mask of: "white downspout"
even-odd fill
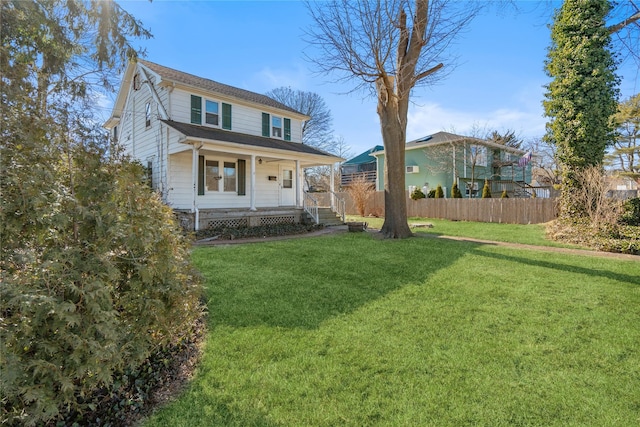
[[[193,196],[192,213],[195,213],[195,222],[194,227],[195,231],[199,231],[199,210],[197,204],[197,196],[198,162],[198,152],[202,145],[197,148],[195,142],[192,146],[192,174],[193,192]]]
[[[256,191],[256,156],[252,153],[250,163],[250,187],[251,185],[250,194],[250,211],[256,211],[255,197]]]

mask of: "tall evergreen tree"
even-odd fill
[[[587,167],[601,164],[607,147],[614,143],[615,137],[611,117],[616,111],[619,80],[615,73],[616,65],[610,49],[610,32],[604,22],[610,7],[608,0],[566,0],[555,16],[551,31],[552,42],[546,63],[546,72],[553,79],[547,87],[544,104],[545,113],[548,118],[546,139],[555,144],[562,171],[562,191],[561,216],[572,218],[583,215],[584,209],[572,199],[571,194],[578,185],[577,176]]]

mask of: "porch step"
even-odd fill
[[[319,207],[318,209],[319,223],[325,226],[332,226],[343,225],[342,220],[328,207]]]

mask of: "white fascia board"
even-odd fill
[[[220,151],[221,147],[227,153],[249,156],[253,155],[265,157],[269,157],[287,160],[298,160],[319,165],[327,165],[344,161],[344,159],[336,156],[324,156],[305,153],[294,152],[286,150],[271,149],[263,147],[253,146],[246,146],[239,144],[221,141],[216,141],[200,138],[184,137],[177,142],[188,145],[199,144],[203,144],[203,149],[209,149],[213,151]]]
[[[294,118],[303,121],[307,121],[311,119],[311,117],[300,113],[296,113],[288,110],[284,110],[263,104],[249,101],[216,92],[209,91],[198,86],[194,86],[170,80],[165,80],[159,85],[173,85],[176,89],[181,89],[190,93],[221,100],[237,105],[241,105],[272,114],[289,118]]]

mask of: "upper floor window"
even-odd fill
[[[211,101],[206,99],[205,116],[205,123],[210,125],[219,126],[219,106],[218,102]]]
[[[282,138],[282,118],[274,116],[271,119],[271,136],[275,138]]]
[[[276,116],[272,116],[267,113],[262,113],[262,135],[266,137],[270,137],[274,138],[283,139],[287,141],[291,141],[291,120],[287,118],[284,118]]]
[[[219,127],[228,130],[232,130],[232,104],[206,99],[204,101],[204,124]],[[195,95],[191,95],[191,114],[190,121],[192,124],[203,125],[202,121],[203,101],[202,97]]]
[[[151,126],[151,103],[149,102],[147,102],[145,106],[145,125],[147,128]]]

